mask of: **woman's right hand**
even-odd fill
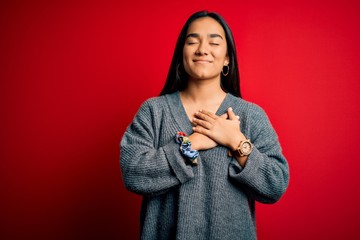
[[[188,136],[189,139],[191,143],[192,149],[197,150],[207,150],[216,147],[218,144],[213,140],[205,135],[199,133],[193,132],[192,134]],[[228,118],[228,114],[226,113],[222,115],[219,117],[226,119]]]

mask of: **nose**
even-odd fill
[[[201,55],[199,56],[203,55],[207,55],[208,54],[206,46],[207,45],[203,42],[201,42],[198,46],[198,47],[195,53],[197,55]]]

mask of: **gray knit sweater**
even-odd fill
[[[199,165],[195,166],[187,164],[179,150],[179,146],[175,141],[175,135],[177,131],[182,131],[189,135],[192,133],[192,126],[181,103],[179,93],[175,93],[150,99],[143,103],[133,121],[127,129],[121,141],[121,169],[124,182],[128,190],[143,196],[141,212],[141,239],[172,239],[201,240],[216,239],[227,240],[242,239],[247,240],[256,239],[255,208],[255,201],[266,203],[274,203],[280,198],[287,188],[289,179],[288,165],[283,155],[275,132],[263,110],[258,106],[228,94],[215,114],[220,115],[226,112],[227,108],[232,107],[235,114],[240,116],[240,124],[242,133],[253,142],[254,148],[243,169],[235,159],[227,156],[228,149],[222,146],[218,146],[212,149],[200,152]]]

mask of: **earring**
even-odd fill
[[[227,65],[223,66],[228,68],[227,69],[226,73],[224,73],[224,67],[221,72],[222,72],[223,76],[227,76],[229,74],[230,70],[230,69],[229,65]]]

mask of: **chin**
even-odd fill
[[[194,74],[190,77],[194,79],[203,80],[214,79],[218,77],[220,75],[205,74],[206,73],[202,74]]]

